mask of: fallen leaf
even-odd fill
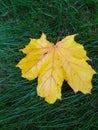
[[[68,81],[67,82],[75,92],[81,91],[82,92],[85,94],[87,93],[91,93],[92,85],[91,81],[92,79],[93,74],[97,74],[96,73],[92,68],[86,61],[89,60],[84,49],[82,45],[74,41],[74,37],[77,35],[71,35],[66,37],[62,40],[57,42],[55,45],[46,40],[46,35],[43,33],[40,39],[31,39],[30,43],[23,49],[21,49],[21,51],[26,54],[26,57],[21,60],[17,65],[22,71],[22,77],[29,79],[27,80],[32,80],[38,77],[38,83],[37,90],[37,94],[41,97],[45,98],[46,101],[51,104],[55,102],[57,99],[61,99],[61,88],[64,80]]]

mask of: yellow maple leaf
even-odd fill
[[[43,33],[40,39],[31,39],[30,43],[23,49],[20,50],[27,55],[26,56],[26,57],[21,60],[17,65],[22,71],[22,77],[26,78],[29,80],[33,80],[33,79],[38,77],[38,83],[37,90],[37,94],[41,97],[45,98],[46,101],[51,104],[55,102],[57,99],[61,99],[61,89],[63,81],[66,80],[73,90],[76,92],[80,91],[84,93],[91,93],[92,85],[91,81],[92,79],[93,74],[97,73],[92,69],[92,67],[85,61],[90,59],[86,56],[86,52],[81,44],[75,42],[73,38],[77,35],[71,35],[66,37],[62,40],[57,42],[55,45],[46,40],[46,35]]]

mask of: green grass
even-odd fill
[[[76,41],[83,44],[88,53],[87,53],[91,60],[89,63],[98,73],[98,10],[98,0],[22,0],[0,0],[0,130],[97,130],[98,128],[98,75],[95,75],[92,80],[93,84],[92,95],[85,95],[81,93],[74,94],[73,90],[64,82],[62,90],[62,101],[57,100],[55,104],[51,105],[47,104],[43,99],[37,96],[36,90],[37,80],[29,81],[21,77],[21,71],[17,68],[15,66],[24,55],[18,50],[28,44],[30,37],[39,38],[42,32],[45,32],[47,35],[47,39],[55,43],[60,32],[65,29],[64,35],[61,37],[63,38],[68,35],[77,33],[79,34],[76,39]]]

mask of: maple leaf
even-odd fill
[[[37,90],[37,94],[41,97],[45,98],[46,101],[51,104],[55,102],[57,99],[61,99],[61,88],[64,80],[68,81],[67,82],[75,92],[81,91],[82,92],[86,94],[87,93],[91,93],[92,85],[91,81],[92,79],[93,74],[97,73],[92,69],[92,68],[86,61],[90,59],[86,56],[86,52],[81,44],[75,42],[73,38],[77,35],[71,35],[66,37],[62,40],[57,42],[55,45],[46,40],[46,35],[43,33],[40,39],[31,39],[30,43],[23,49],[20,50],[27,55],[26,56],[26,57],[21,60],[17,65],[22,71],[22,77],[29,79],[27,80],[32,80],[38,77],[38,83]]]

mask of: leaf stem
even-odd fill
[[[56,43],[60,41],[60,39],[63,34],[65,30],[62,30],[64,31],[60,31],[62,32],[60,33],[56,42]]]

